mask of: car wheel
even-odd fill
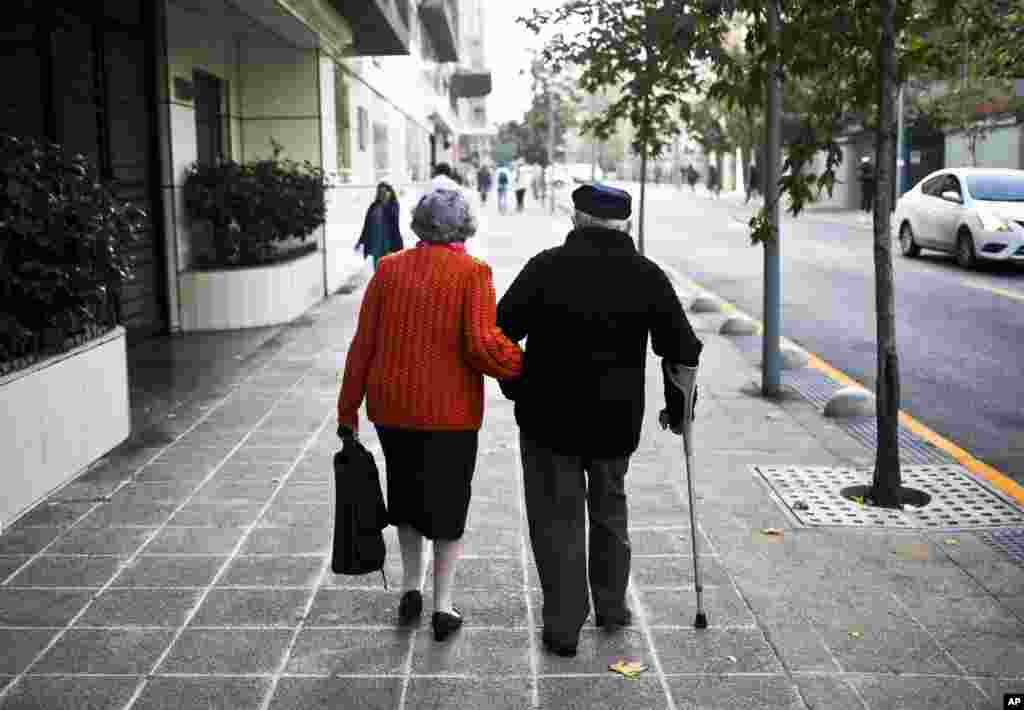
[[[909,222],[904,222],[901,226],[899,234],[899,239],[902,255],[909,258],[917,257],[920,253],[920,247],[915,243],[912,229]]]
[[[959,234],[957,241],[957,249],[956,256],[958,264],[963,268],[970,269],[974,267],[976,263],[976,258],[972,235],[968,232],[964,231]]]

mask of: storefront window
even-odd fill
[[[335,105],[337,149],[337,169],[340,181],[348,184],[352,179],[352,143],[351,106],[348,79],[344,71],[337,65],[335,71]]]
[[[387,125],[382,123],[374,122],[373,127],[374,156],[375,178],[376,181],[384,180],[390,177],[389,149]]]

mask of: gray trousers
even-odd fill
[[[626,608],[625,597],[630,571],[631,554],[627,525],[627,503],[624,482],[630,458],[598,459],[558,454],[521,434],[520,444],[524,477],[525,502],[532,546],[543,592],[543,619],[545,630],[558,641],[574,643],[590,611],[590,596],[597,614],[612,616],[621,614]],[[585,525],[589,513],[589,568]]]

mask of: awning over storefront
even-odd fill
[[[353,34],[349,24],[345,20],[327,0],[276,0],[278,7],[297,19],[319,37],[321,49],[334,58],[340,60],[346,56],[353,41]]]
[[[489,95],[492,90],[492,77],[491,72],[480,72],[458,71],[451,78],[452,94],[458,98],[475,98]]]

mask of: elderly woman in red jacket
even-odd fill
[[[375,425],[385,458],[389,520],[397,526],[403,565],[403,591],[399,606],[399,623],[409,624],[422,614],[423,537],[434,541],[434,612],[432,619],[435,639],[441,641],[462,625],[462,614],[452,605],[452,581],[461,552],[484,407],[484,374],[505,380],[520,376],[523,351],[496,327],[496,296],[490,266],[466,253],[464,242],[476,232],[477,223],[460,191],[437,189],[425,195],[414,210],[412,228],[421,241],[414,248],[383,257],[364,294],[356,332],[347,356],[338,405],[339,437],[352,436],[358,427],[358,410],[365,396],[368,417]]]

